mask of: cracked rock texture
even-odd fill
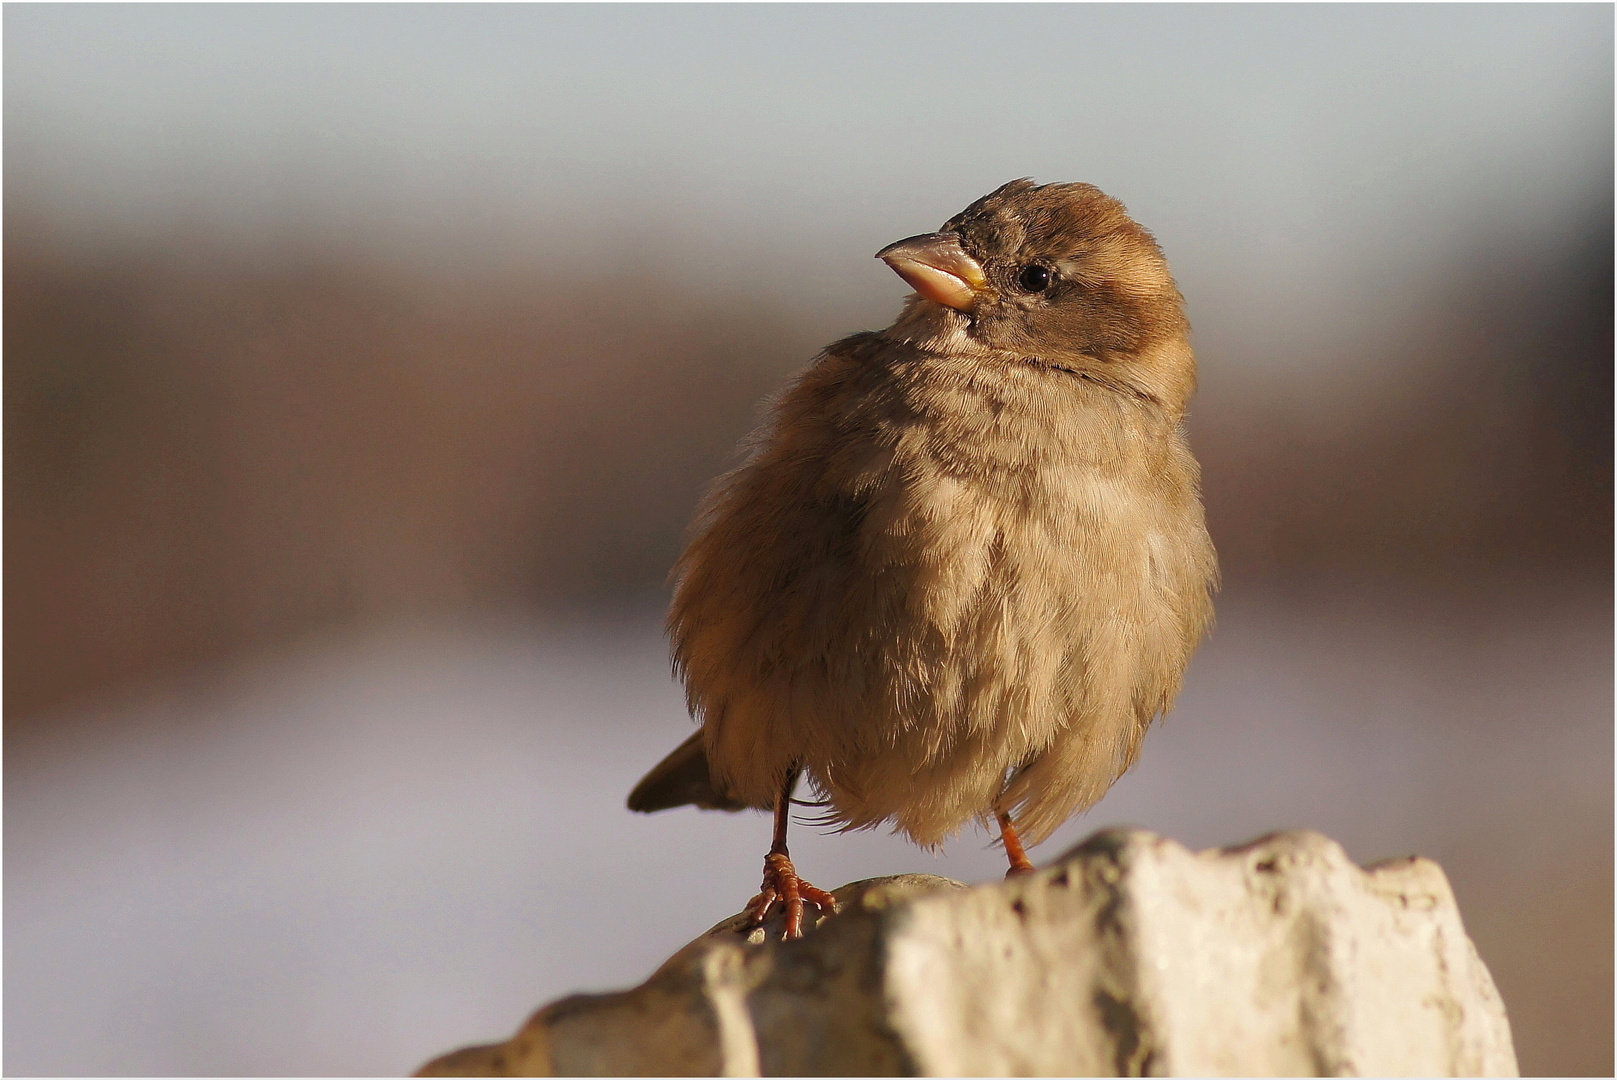
[[[1278,833],[1242,847],[1197,853],[1145,831],[1103,831],[1035,874],[974,888],[923,874],[856,882],[837,891],[842,913],[819,921],[800,942],[780,942],[778,923],[747,936],[740,915],[721,924],[670,958],[644,985],[620,993],[572,996],[542,1008],[508,1043],[457,1050],[424,1066],[421,1076],[657,1075],[950,1075],[1511,1076],[1518,1072],[1503,1004],[1465,932],[1443,871],[1429,859],[1409,858],[1361,870],[1332,840],[1310,832]]]

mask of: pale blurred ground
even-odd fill
[[[88,710],[35,746],[7,792],[7,1071],[11,1073],[364,1074],[405,1072],[448,1047],[507,1036],[534,1006],[570,991],[630,985],[753,893],[769,826],[764,815],[676,811],[643,818],[622,808],[626,789],[689,729],[654,616],[523,625],[499,620],[319,641],[253,667],[199,674],[190,685]],[[1098,826],[1145,825],[1196,847],[1233,843],[1281,827],[1311,827],[1336,837],[1362,862],[1419,851],[1445,864],[1473,935],[1504,996],[1529,1073],[1599,1072],[1611,1056],[1611,623],[1606,599],[1539,584],[1458,604],[1359,589],[1229,597],[1175,714],[1150,737],[1140,765],[1100,804],[1034,853],[1050,859]],[[935,858],[887,834],[827,835],[800,827],[793,845],[799,866],[821,885],[914,870],[989,881],[1004,871],[984,832],[965,833]]]
[[[1363,861],[1417,850],[1442,861],[1510,1010],[1526,1072],[1610,1075],[1612,1056],[1612,9],[1601,6],[281,6],[5,6],[6,1072],[47,1074],[394,1073],[461,1042],[499,1037],[556,993],[627,984],[752,894],[767,825],[756,815],[627,815],[624,792],[687,729],[657,626],[664,576],[701,485],[724,467],[762,399],[833,337],[889,321],[905,289],[869,255],[1014,176],[1091,180],[1121,197],[1161,238],[1190,304],[1204,379],[1191,422],[1226,578],[1218,631],[1135,773],[1038,853],[1046,858],[1105,823],[1135,822],[1203,847],[1296,825],[1327,831]],[[984,835],[962,837],[937,859],[883,835],[818,836],[806,830],[793,847],[818,884],[921,868],[979,881],[1001,872]]]

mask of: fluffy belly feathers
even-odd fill
[[[1015,441],[929,429],[924,415],[906,409],[897,424],[868,424],[862,441],[837,430],[835,457],[820,457],[809,447],[771,446],[717,492],[704,529],[687,553],[670,623],[693,709],[705,720],[709,761],[719,782],[748,804],[769,806],[787,769],[800,765],[830,805],[830,819],[856,829],[890,819],[919,843],[936,844],[989,808],[1013,809],[1032,843],[1100,795],[1132,761],[1147,726],[1172,698],[1201,625],[1188,626],[1172,600],[1206,584],[1183,552],[1207,548],[1192,476],[1163,488],[1127,471],[1174,461],[1173,446],[1145,456],[1081,446],[1037,460],[1018,459]],[[994,458],[963,464],[956,459],[963,441]],[[987,423],[1005,427],[1004,402],[979,411]],[[1115,440],[1117,425],[1105,414],[1090,423]],[[717,560],[717,551],[751,551],[743,562]],[[723,542],[742,530],[751,533],[749,546]]]

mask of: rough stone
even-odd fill
[[[854,883],[836,891],[843,913],[817,920],[802,941],[780,942],[778,923],[748,936],[741,915],[724,921],[669,959],[645,984],[626,992],[568,997],[539,1010],[508,1043],[460,1050],[425,1065],[421,1076],[662,1075],[1335,1075],[1512,1076],[1517,1068],[1503,1004],[1463,928],[1443,870],[1431,861],[1412,857],[1361,870],[1332,840],[1310,832],[1279,833],[1237,848],[1196,853],[1146,831],[1103,831],[1035,874],[974,888],[923,874]]]

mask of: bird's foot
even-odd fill
[[[801,939],[805,904],[812,904],[823,914],[835,914],[839,908],[833,895],[810,884],[799,877],[788,855],[782,851],[766,855],[763,880],[760,893],[749,902],[745,910],[748,928],[755,929],[762,926],[775,911],[784,909],[785,918],[784,939]]]

